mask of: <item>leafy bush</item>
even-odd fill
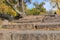
[[[14,16],[18,15],[17,14],[11,7],[2,2],[0,5],[0,13],[4,13]]]

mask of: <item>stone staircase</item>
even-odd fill
[[[54,17],[44,15],[40,15],[38,16],[28,16],[18,20],[16,20],[10,23],[9,22],[6,24],[2,24],[2,28],[9,29],[13,29],[26,30],[60,30],[60,15],[52,16]],[[43,20],[43,21],[42,22],[42,20]]]
[[[53,17],[42,15],[43,16],[38,15],[40,16],[31,16],[25,17],[19,20],[16,20],[11,22],[5,21],[1,24],[1,28],[3,28],[3,30],[0,29],[0,40],[60,40],[60,16],[56,15],[58,16]],[[43,21],[42,22],[42,20],[43,20]],[[6,29],[6,30],[5,31],[5,29]]]

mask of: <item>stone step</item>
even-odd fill
[[[60,22],[60,15],[56,15],[55,17],[45,16],[39,15],[37,16],[28,16],[16,21],[13,22],[18,23],[31,23],[42,22],[43,19],[44,21],[45,22]]]
[[[32,31],[33,30],[27,31],[28,30],[22,31],[17,31],[9,30],[11,31],[7,30],[0,30],[0,40],[60,40],[60,31],[38,31],[40,30]],[[1,33],[1,31],[2,31],[2,32]]]
[[[19,23],[13,24],[15,23],[11,24],[6,24],[2,25],[2,28],[9,29],[13,29],[26,30],[30,30],[37,29],[35,30],[41,29],[46,30],[50,29],[51,30],[55,30],[59,29],[60,31],[60,22],[55,22],[51,23]]]

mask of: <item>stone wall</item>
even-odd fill
[[[15,23],[11,24],[8,24],[2,25],[2,28],[7,29],[13,29],[26,30],[34,30],[32,29],[41,30],[60,30],[60,22],[56,22],[52,23],[19,23],[13,24]]]
[[[50,31],[48,32],[47,30],[44,34],[44,31],[42,32],[41,31],[38,31],[38,32],[37,31],[29,31],[29,33],[26,33],[26,31],[23,31],[23,32],[21,31],[21,32],[17,32],[15,31],[15,32],[12,31],[12,32],[10,31],[10,32],[8,32],[6,31],[4,32],[4,31],[2,32],[0,31],[0,40],[60,40],[60,31],[56,33],[56,32],[54,32],[52,31],[52,32]],[[50,33],[51,32],[51,33]]]

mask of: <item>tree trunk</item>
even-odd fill
[[[24,4],[24,0],[22,0],[22,10],[25,15]]]
[[[60,8],[58,2],[56,2],[57,7],[60,11]]]
[[[25,14],[24,5],[24,0],[19,0],[19,6],[20,6],[23,13]]]
[[[22,14],[22,12],[18,11],[15,6],[17,5],[13,6],[12,6],[8,0],[5,1],[13,8],[13,11],[14,9],[17,13]]]

